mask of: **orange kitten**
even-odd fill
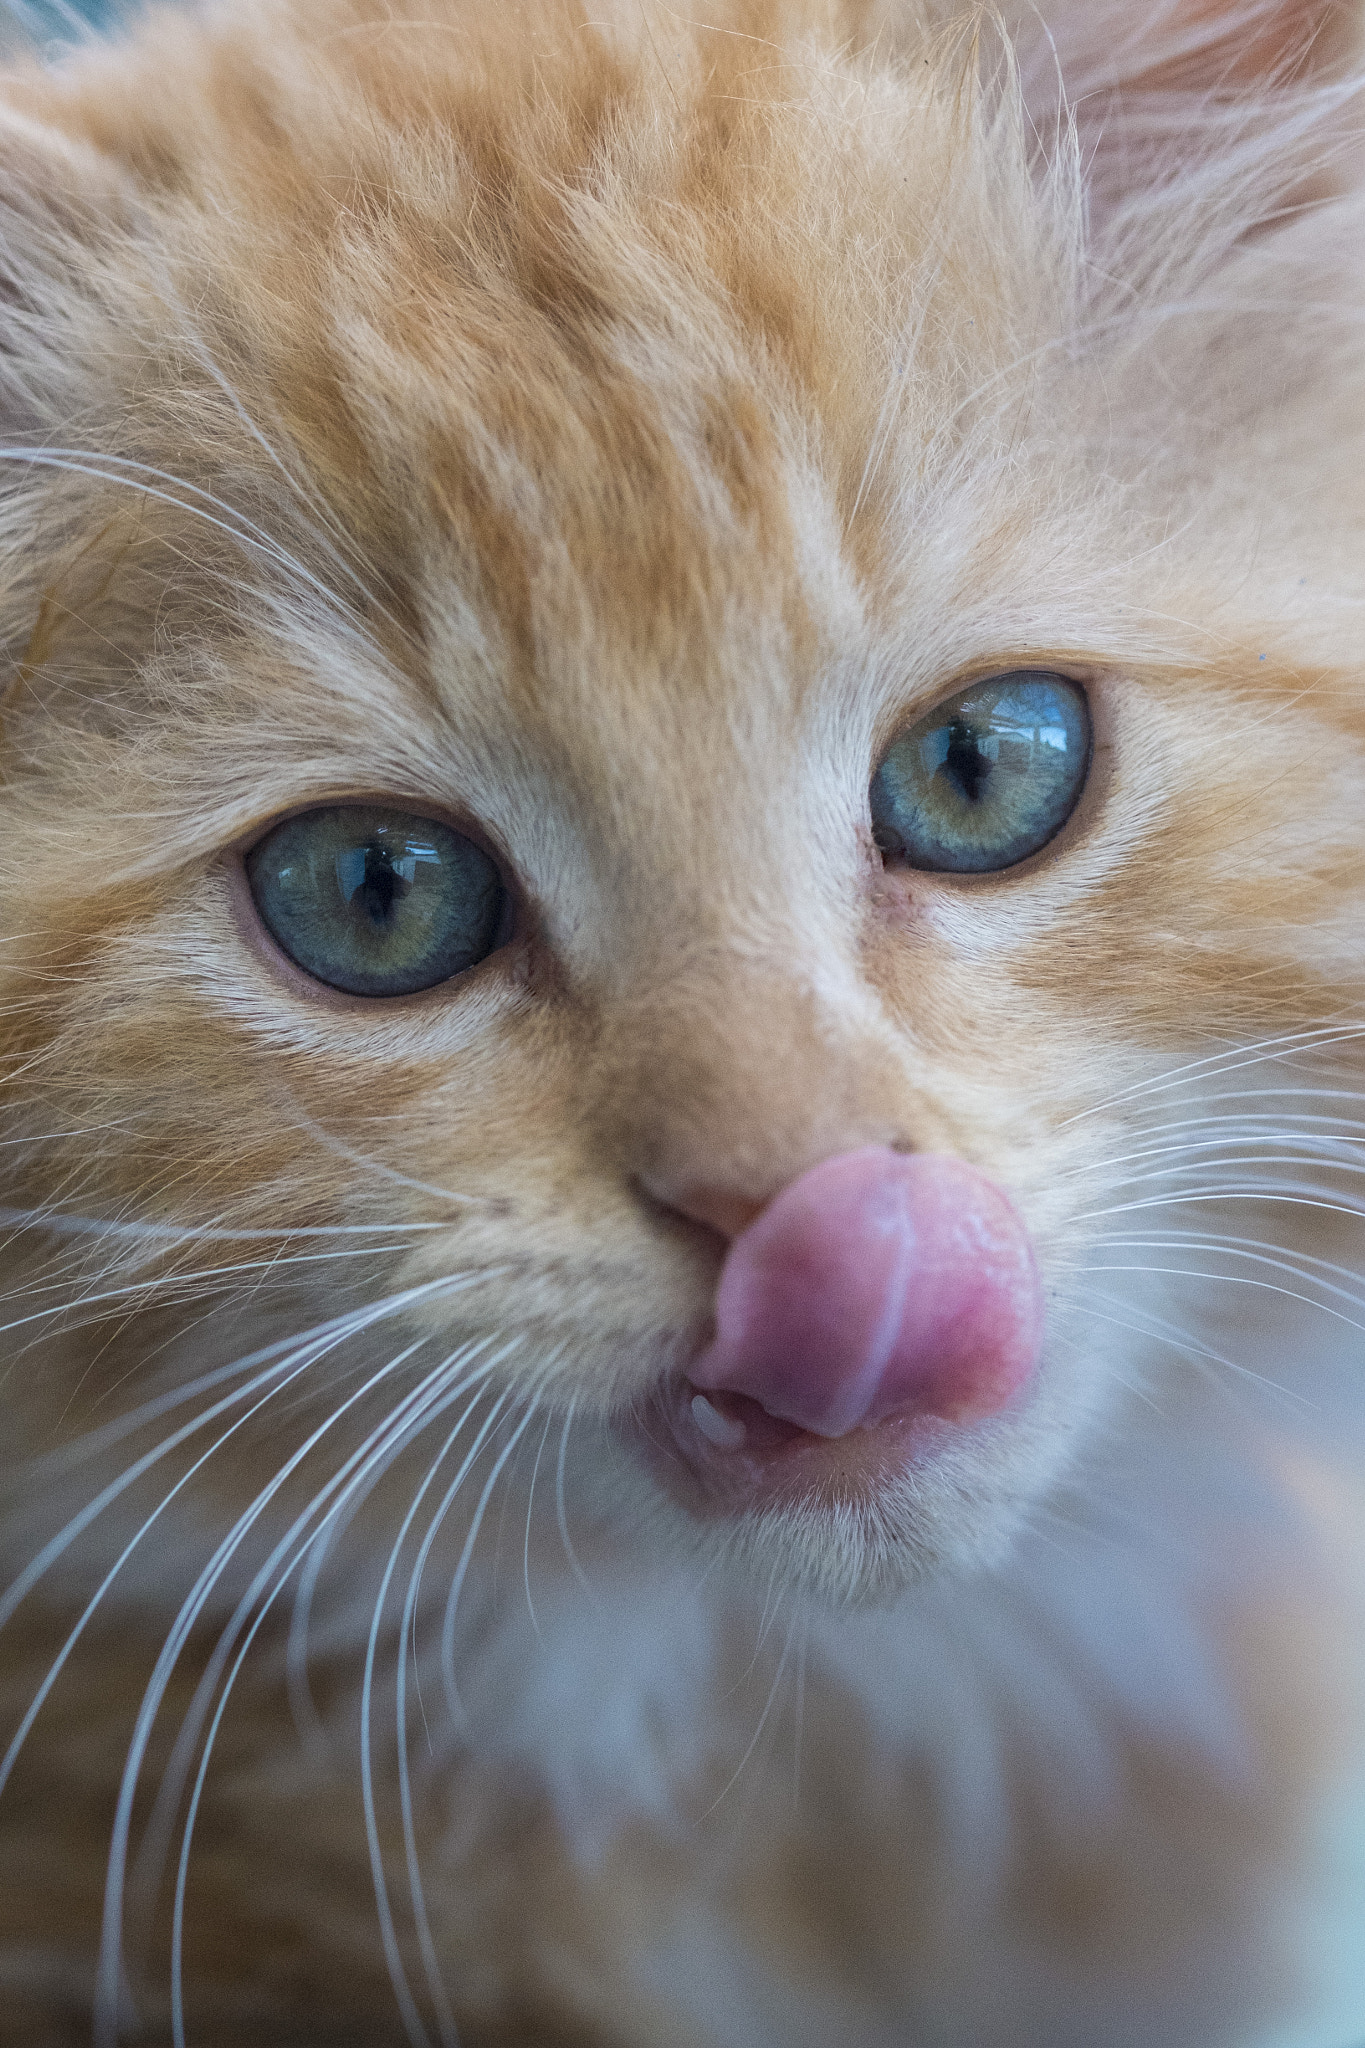
[[[593,2043],[632,2048],[1342,2048],[1365,2031],[1365,1427],[1359,1237],[1365,977],[1365,494],[1356,7],[1325,0],[1061,0],[1005,20],[938,0],[728,0],[703,23],[646,0],[436,0],[411,19],[355,0],[246,0],[8,70],[2,96],[4,676],[0,705],[0,1002],[6,1175],[5,1516],[0,1525],[0,2043],[309,2048]]]

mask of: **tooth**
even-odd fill
[[[703,1393],[694,1394],[691,1404],[692,1416],[700,1432],[714,1445],[723,1450],[734,1451],[745,1443],[747,1432],[744,1424],[725,1418]]]

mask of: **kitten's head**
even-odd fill
[[[1028,20],[1018,63],[976,18],[740,0],[710,27],[654,9],[441,5],[413,24],[330,0],[193,22],[159,17],[134,42],[7,85],[5,430],[4,1019],[19,1204],[68,1227],[51,1284],[68,1285],[77,1246],[88,1293],[126,1286],[142,1320],[70,1339],[73,1381],[125,1404],[202,1365],[209,1333],[164,1351],[163,1300],[237,1289],[220,1313],[245,1348],[325,1325],[302,1389],[328,1410],[357,1385],[344,1334],[417,1430],[469,1395],[490,1450],[570,1439],[579,1506],[845,1594],[996,1554],[1123,1377],[1112,1326],[1084,1317],[1073,1282],[1145,1081],[1229,1044],[1315,1029],[1360,1001],[1360,400],[1343,158],[1340,18],[1330,8],[1152,9],[1138,34],[1095,5],[1053,10],[1067,110]]]

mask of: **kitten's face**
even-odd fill
[[[448,1357],[535,1439],[570,1416],[581,1497],[672,1545],[715,1541],[842,1594],[994,1554],[1115,1388],[1112,1332],[1085,1324],[1069,1291],[1134,1082],[1225,1037],[1297,1029],[1354,994],[1333,946],[1354,905],[1331,826],[1360,802],[1361,763],[1329,657],[1271,637],[1218,532],[1218,478],[1176,447],[1165,478],[1125,480],[1111,409],[1205,404],[1165,360],[1102,364],[1061,349],[1074,287],[1006,133],[962,117],[954,82],[801,58],[789,73],[680,39],[675,93],[577,32],[548,55],[549,114],[469,73],[404,78],[401,37],[336,65],[329,102],[288,142],[259,109],[287,90],[225,67],[221,131],[191,145],[169,111],[145,119],[158,196],[117,267],[114,313],[82,311],[116,482],[53,481],[9,714],[12,1028],[22,1131],[84,1133],[35,1146],[23,1198],[95,1213],[266,1233],[261,1259],[298,1259],[338,1224],[382,1246],[298,1279],[312,1316],[394,1293],[417,1375]],[[691,1421],[689,1370],[710,1340],[727,1241],[820,1162],[867,1148],[957,1156],[1007,1192],[1032,1244],[1048,1308],[1042,1349],[1005,1402],[901,1445],[884,1423],[801,1441],[787,1462],[713,1444]],[[971,687],[1017,672],[1069,691],[1091,733],[1058,829],[973,873],[912,865],[873,831],[872,784],[896,741]],[[354,806],[363,835],[428,820],[491,891],[432,985],[396,995],[356,993],[263,916],[274,827]],[[427,97],[431,126],[415,143],[380,117],[400,93]],[[1140,524],[1186,511],[1178,548]],[[1271,535],[1262,588],[1283,572]]]

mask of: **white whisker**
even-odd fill
[[[297,1565],[316,1547],[325,1551],[334,1517],[363,1495],[410,1439],[484,1376],[485,1368],[451,1382],[451,1369],[462,1374],[484,1345],[476,1342],[458,1348],[422,1377],[365,1437],[314,1495],[267,1556],[219,1636],[181,1724],[145,1834],[139,1860],[159,1871],[163,1844],[180,1797],[198,1735],[235,1640],[263,1595],[270,1606]],[[402,1350],[342,1403],[274,1475],[266,1492],[271,1495],[343,1416],[405,1364],[430,1339],[424,1336]],[[307,1527],[335,1495],[335,1502],[312,1533]],[[250,1518],[262,1499],[259,1494],[245,1514]]]
[[[322,599],[333,624],[348,639],[359,643],[363,638],[353,615],[333,591],[259,524],[208,490],[137,459],[106,453],[58,448],[0,445],[0,460],[86,476],[98,482],[118,485],[187,513],[220,532],[245,549],[289,573],[290,577]]]
[[[1303,1183],[1285,1180],[1244,1187],[1235,1183],[1229,1186],[1202,1186],[1115,1204],[1085,1213],[1073,1220],[1080,1223],[1091,1223],[1110,1217],[1210,1203],[1222,1205],[1244,1202],[1263,1208],[1268,1200],[1289,1209],[1323,1210],[1359,1221],[1365,1216],[1365,1196],[1358,1202],[1297,1192]]]
[[[447,1597],[441,1635],[440,1664],[447,1700],[456,1721],[465,1718],[459,1697],[455,1669],[455,1627],[458,1604],[486,1508],[502,1471],[534,1414],[533,1404],[497,1458],[485,1482],[468,1529]],[[448,1502],[443,1504],[437,1524],[447,1510]]]
[[[565,1556],[578,1583],[595,1605],[600,1605],[599,1597],[587,1577],[579,1560],[569,1535],[566,1505],[566,1471],[568,1440],[577,1405],[577,1394],[570,1399],[564,1420],[556,1464],[555,1494],[557,1523]]]
[[[802,1628],[798,1645],[794,1710],[792,1811],[795,1815],[799,1810],[808,1646],[808,1631]]]
[[[788,1633],[764,1706],[747,1747],[721,1791],[702,1813],[700,1820],[704,1821],[723,1803],[740,1779],[759,1742],[775,1701],[791,1648],[796,1626],[794,1621]]]
[[[27,1594],[89,1526],[149,1470],[185,1442],[272,1379],[291,1374],[301,1346],[318,1346],[309,1363],[377,1322],[443,1292],[457,1292],[474,1285],[503,1269],[482,1273],[466,1273],[427,1282],[330,1321],[299,1338],[281,1339],[244,1359],[216,1370],[185,1387],[173,1389],[46,1461],[35,1461],[34,1474],[41,1480],[55,1463],[59,1469],[99,1454],[119,1440],[233,1376],[283,1352],[288,1355],[183,1425],[108,1484],[39,1551],[0,1598],[1,1629]]]
[[[372,1748],[374,1666],[387,1594],[403,1548],[423,1498],[477,1403],[478,1395],[458,1420],[430,1466],[403,1520],[387,1560],[373,1607],[362,1681],[361,1720],[361,1761],[362,1797],[373,1884],[386,1962],[405,2028],[413,2048],[431,2048],[430,2039],[416,2006],[398,1944],[378,1828]],[[444,1504],[451,1502],[511,1394],[506,1388],[496,1399],[463,1460]],[[406,1667],[405,1634],[416,1603],[420,1573],[416,1566],[410,1578],[400,1629],[397,1672],[399,1696],[405,1701]],[[406,1771],[406,1755],[400,1727],[400,1797]],[[497,1355],[497,1363],[510,1354],[518,1340],[514,1340]],[[419,1564],[425,1557],[429,1543],[419,1555]]]
[[[417,1674],[416,1617],[420,1572],[416,1569],[410,1574],[399,1631],[395,1709],[400,1806],[406,1869],[418,1943],[426,1980],[436,2011],[442,2048],[458,2048],[458,2033],[428,1916],[418,1850],[408,1751],[406,1680],[408,1653],[410,1647],[415,1679]],[[507,1448],[514,1449],[531,1417],[531,1408]]]
[[[528,1489],[523,1554],[523,1582],[528,1612],[536,1638],[540,1640],[540,1631],[532,1597],[530,1579],[530,1549],[536,1480],[553,1419],[552,1415],[547,1413],[545,1427],[538,1445]]]
[[[0,1335],[43,1321],[116,1302],[128,1302],[153,1296],[158,1290],[217,1282],[245,1273],[265,1274],[287,1267],[333,1262],[384,1253],[404,1253],[409,1248],[402,1244],[367,1246],[361,1251],[351,1248],[341,1251],[300,1254],[295,1256],[236,1262],[223,1266],[144,1277],[98,1293],[64,1299],[61,1303],[0,1325]],[[33,1294],[57,1290],[55,1283],[32,1288]]]
[[[224,396],[240,423],[283,478],[294,497],[310,513],[311,535],[354,588],[409,642],[412,633],[383,605],[349,560],[344,549],[349,537],[329,507],[294,473],[253,418],[213,356],[192,316],[186,327],[196,359]]]
[[[1126,1317],[1091,1309],[1086,1313],[1094,1318],[1179,1351],[1204,1363],[1222,1367],[1242,1378],[1263,1386],[1277,1394],[1306,1408],[1311,1405],[1288,1387],[1213,1349],[1176,1324],[1132,1304],[1106,1290],[1097,1288],[1092,1290],[1100,1298],[1128,1311]],[[1138,1387],[1151,1406],[1157,1405]],[[1140,1321],[1132,1320],[1134,1315],[1141,1317]]]
[[[1243,1274],[1221,1274],[1195,1269],[1144,1264],[1093,1264],[1086,1269],[1094,1273],[1115,1273],[1124,1272],[1173,1278],[1184,1278],[1261,1290],[1314,1307],[1321,1313],[1340,1321],[1352,1328],[1365,1332],[1365,1323],[1354,1318],[1307,1294]]]
[[[214,1551],[179,1610],[145,1690],[128,1748],[110,1841],[101,1946],[97,1978],[95,2028],[96,2048],[115,2048],[122,1947],[124,1875],[127,1864],[133,1800],[151,1732],[175,1666],[208,1599],[251,1529],[297,1467],[342,1415],[427,1340],[422,1339],[378,1371],[367,1383],[321,1423],[258,1493]],[[257,1582],[253,1582],[251,1601],[258,1597]],[[306,1513],[316,1512],[317,1497]]]
[[[250,1242],[265,1239],[301,1239],[424,1233],[443,1230],[449,1227],[441,1222],[387,1220],[378,1223],[310,1226],[263,1226],[252,1229],[205,1225],[173,1225],[141,1220],[91,1217],[51,1209],[37,1210],[0,1207],[0,1226],[40,1229],[44,1234],[82,1234],[179,1245],[206,1242]],[[26,1143],[38,1141],[12,1140],[7,1143]]]
[[[1365,1024],[1342,1024],[1307,1028],[1239,1046],[1188,1062],[1119,1091],[1061,1121],[1056,1128],[1063,1129],[1096,1116],[1105,1114],[1136,1097],[1170,1090],[1195,1078],[1234,1072],[1262,1061],[1282,1061],[1305,1049],[1319,1052],[1336,1045],[1349,1044],[1365,1035]]]
[[[407,1745],[407,1662],[410,1648],[416,1678],[416,1612],[422,1574],[417,1563],[409,1577],[399,1629],[396,1674],[396,1719],[400,1807],[408,1881],[423,1968],[436,2010],[443,2048],[458,2048],[456,2027],[427,1915],[418,1854]],[[449,1438],[430,1469],[410,1509],[390,1557],[395,1566],[421,1500],[452,1444]],[[509,1356],[519,1340],[512,1341],[497,1356],[497,1363]],[[501,1399],[489,1417],[490,1423],[502,1405]],[[417,1684],[419,1707],[426,1722]],[[425,1546],[420,1558],[423,1563],[428,1550]],[[368,1718],[363,1724],[368,1742]]]
[[[1191,1232],[1172,1232],[1158,1237],[1130,1238],[1116,1235],[1101,1237],[1096,1243],[1111,1251],[1168,1250],[1211,1253],[1258,1263],[1303,1279],[1357,1308],[1365,1309],[1365,1297],[1351,1288],[1329,1281],[1306,1268],[1318,1266],[1352,1279],[1349,1270],[1305,1255],[1288,1258],[1274,1250],[1226,1237],[1210,1237]],[[1106,1270],[1089,1264],[1084,1271]]]
[[[496,1361],[486,1361],[476,1374],[449,1385],[448,1368],[484,1348],[485,1340],[449,1355],[358,1448],[298,1518],[257,1575],[219,1641],[186,1720],[188,1727],[200,1698],[210,1699],[235,1634],[284,1558],[288,1561],[257,1611],[222,1688],[205,1741],[185,1823],[177,1872],[173,1930],[173,2019],[183,2029],[181,1982],[184,1908],[193,1828],[216,1736],[231,1690],[257,1632],[304,1551],[295,1547],[295,1539],[330,1493],[340,1490],[340,1498],[318,1529],[306,1538],[304,1549],[324,1542],[331,1517],[348,1504],[357,1490],[369,1486],[391,1462],[402,1442],[487,1377]],[[178,1799],[180,1789],[168,1767],[173,1799]],[[477,1391],[464,1416],[470,1414],[481,1395]],[[176,2048],[185,2048],[182,2035],[176,2035]],[[184,1744],[186,1731],[183,1727],[176,1749]]]
[[[274,1386],[207,1449],[171,1488],[124,1547],[68,1635],[24,1715],[0,1763],[0,1789],[2,1793],[27,1736],[51,1690],[105,1596],[133,1554],[168,1507],[223,1444],[260,1411],[279,1389]],[[313,1362],[312,1355],[296,1366],[289,1379],[307,1370]],[[278,1384],[289,1384],[288,1378]]]

